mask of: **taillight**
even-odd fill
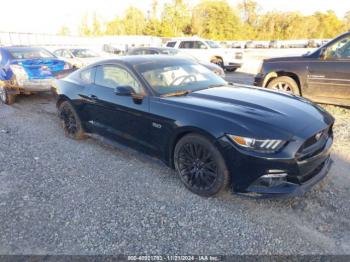
[[[65,70],[71,69],[71,67],[69,63],[65,63],[64,67],[64,71]]]
[[[17,77],[28,77],[28,76],[24,68],[22,67],[24,66],[18,65],[10,65],[10,67],[13,72],[16,76]]]
[[[10,65],[10,67],[12,71],[16,77],[16,81],[17,81],[19,85],[22,85],[24,80],[26,80],[28,79],[28,75],[23,67],[24,66],[18,65]]]

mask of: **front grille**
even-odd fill
[[[310,172],[297,176],[287,176],[287,181],[292,182],[290,183],[300,184],[300,185],[306,182],[316,176],[323,168],[328,160],[325,160],[324,162],[320,164],[320,165]]]
[[[320,153],[324,148],[326,144],[328,139],[333,136],[332,130],[332,126],[330,126],[320,132],[317,133],[305,141],[298,151],[297,155],[297,159],[301,161],[314,156]]]

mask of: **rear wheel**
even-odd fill
[[[174,153],[174,162],[176,170],[185,186],[192,192],[199,195],[209,197],[217,194],[222,191],[227,187],[229,179],[229,173],[224,160],[221,154],[218,150],[209,140],[202,136],[195,134],[191,134],[183,137],[176,145]]]
[[[286,76],[282,76],[274,79],[269,83],[267,87],[270,89],[278,90],[279,91],[288,93],[296,95],[300,95],[300,91],[298,86],[295,80],[290,77]]]
[[[15,95],[9,94],[7,89],[4,86],[0,85],[0,98],[1,102],[8,105],[12,105],[15,101]]]
[[[63,101],[59,106],[58,109],[58,113],[61,120],[61,123],[64,130],[66,136],[71,138],[74,139],[83,139],[86,137],[82,125],[81,121],[73,106],[67,101]]]

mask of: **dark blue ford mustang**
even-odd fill
[[[253,192],[262,195],[300,195],[309,189],[326,175],[331,164],[330,151],[333,140],[332,128],[334,121],[333,117],[321,108],[305,99],[291,95],[257,88],[231,85],[202,66],[184,59],[165,56],[134,56],[99,62],[77,71],[65,79],[57,80],[54,87],[58,98],[57,105],[66,135],[76,139],[84,138],[86,133],[96,133],[123,143],[160,158],[171,167],[175,168],[185,186],[194,193],[205,196],[215,195],[229,185],[236,192],[244,193]]]

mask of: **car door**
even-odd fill
[[[328,99],[336,99],[346,100],[350,99],[350,37],[349,35],[324,48],[320,53],[319,58],[316,58],[310,62],[308,66],[307,81],[308,88],[307,89],[307,95],[313,97],[319,98],[319,100]]]
[[[112,64],[97,66],[96,70],[94,83],[88,89],[90,101],[89,113],[90,115],[90,123],[96,132],[116,140],[129,143],[133,146],[137,146],[151,152],[154,148],[147,140],[149,129],[151,124],[148,117],[149,113],[149,98],[140,82],[137,79],[128,69],[120,65]],[[128,86],[133,88],[134,96],[124,96],[115,94],[117,86]]]

